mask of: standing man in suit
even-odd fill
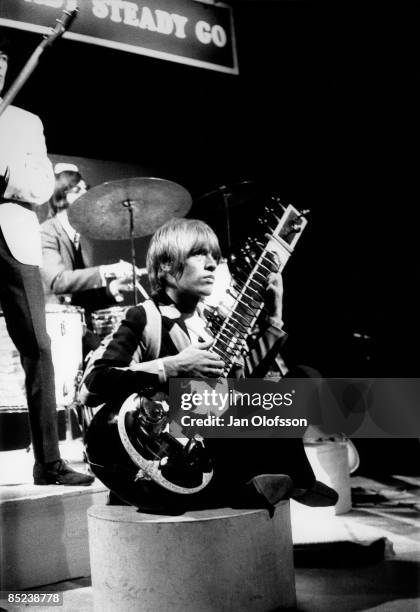
[[[67,301],[73,305],[84,308],[88,327],[91,327],[90,316],[92,311],[114,305],[123,301],[123,293],[131,291],[132,267],[130,263],[123,261],[107,265],[92,265],[91,244],[70,225],[67,210],[79,197],[86,193],[88,187],[75,164],[59,163],[55,165],[55,189],[50,201],[51,217],[41,224],[41,233],[43,262],[41,272],[47,303],[60,303]],[[100,339],[88,333],[84,338],[84,354],[99,344]]]
[[[0,284],[0,299],[8,331],[19,352],[25,375],[25,383],[33,449],[35,460],[33,475],[35,484],[89,485],[93,480],[93,476],[74,471],[60,456],[58,440],[54,376],[49,337],[46,330],[45,304],[39,267],[42,259],[39,225],[33,206],[41,205],[51,196],[54,186],[54,176],[51,164],[48,158],[41,120],[35,115],[17,107],[9,105],[0,117],[0,273],[2,280]],[[0,94],[3,89],[8,66],[8,44],[0,32]]]

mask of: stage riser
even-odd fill
[[[1,523],[1,560],[0,589],[25,589],[90,575],[87,521],[87,509],[94,504],[106,504],[107,492],[103,490],[95,492],[91,490],[63,493],[60,486],[60,494],[31,498],[25,498],[4,502],[0,505]]]

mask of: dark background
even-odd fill
[[[264,206],[263,194],[276,193],[285,201],[312,210],[311,220],[285,272],[285,302],[289,360],[309,363],[328,376],[418,376],[418,313],[414,300],[418,280],[416,212],[419,198],[413,181],[416,166],[418,97],[417,3],[357,2],[233,1],[240,73],[234,76],[61,39],[44,56],[41,63],[14,102],[42,116],[50,153],[130,163],[146,169],[142,174],[174,180],[188,189],[195,201],[189,216],[208,218],[223,231],[220,197],[214,196],[198,201],[198,197],[220,185],[247,179],[257,182],[258,194],[231,210],[235,242],[253,228],[252,217]],[[10,66],[9,84],[41,38],[37,35],[10,29],[16,52]],[[370,336],[364,340],[353,337],[355,332]]]

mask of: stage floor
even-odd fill
[[[352,478],[352,491],[357,492],[362,500],[351,512],[340,516],[333,515],[329,509],[310,509],[292,502],[292,521],[295,556],[298,610],[302,612],[335,612],[339,609],[345,612],[367,611],[372,612],[417,612],[420,608],[420,477],[398,476],[373,480],[360,476]],[[106,489],[97,479],[91,487],[33,486],[32,481],[32,469],[33,459],[30,453],[21,450],[0,453],[0,509],[18,503],[27,507],[38,501],[48,507],[48,498],[70,496],[77,506],[77,496],[98,492],[105,498]],[[64,595],[64,612],[93,612],[93,595],[89,576],[85,574],[68,580],[52,581],[28,590],[43,592],[63,591]],[[62,443],[62,453],[77,469],[88,470],[83,460],[81,441]],[[58,608],[42,607],[46,611],[53,612]],[[11,612],[22,608],[2,608]],[[365,500],[359,494],[369,492]]]

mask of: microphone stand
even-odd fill
[[[14,99],[17,94],[35,69],[44,50],[51,45],[58,38],[62,36],[64,32],[70,28],[71,24],[78,14],[79,9],[78,5],[74,10],[70,11],[64,10],[62,14],[62,19],[56,19],[57,24],[50,34],[46,36],[38,45],[5,95],[0,105],[0,117]]]

